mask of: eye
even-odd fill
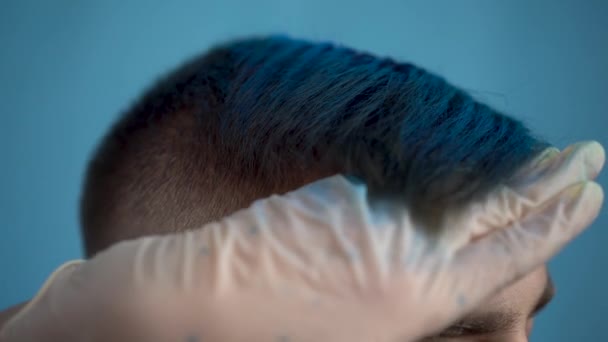
[[[447,338],[462,337],[461,336],[473,335],[476,333],[475,329],[471,326],[463,323],[459,323],[459,324],[454,325],[442,331],[438,336],[438,337]]]

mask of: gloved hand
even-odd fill
[[[546,261],[591,223],[598,213],[603,199],[602,187],[592,181],[603,166],[604,152],[598,143],[582,143],[560,152],[552,148],[524,169],[507,184],[499,185],[492,193],[456,212],[445,214],[444,224],[451,225],[438,236],[430,236],[412,221],[408,208],[388,203],[368,203],[365,185],[353,183],[339,175],[313,183],[288,194],[257,201],[249,208],[197,230],[172,235],[147,237],[119,243],[89,261],[68,264],[56,271],[35,299],[6,325],[2,333],[7,341],[400,341],[412,341],[441,329],[470,311],[488,297]]]

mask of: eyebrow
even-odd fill
[[[498,311],[481,314],[478,316],[473,315],[465,318],[441,332],[439,336],[452,337],[451,333],[455,331],[458,337],[490,334],[501,331],[508,331],[515,328],[520,316],[516,312],[510,311]],[[555,286],[549,274],[547,272],[546,284],[541,295],[539,297],[530,313],[528,318],[535,316],[538,313],[551,301],[555,294]]]
[[[467,317],[446,329],[441,332],[438,336],[441,337],[459,337],[481,335],[489,334],[501,331],[508,331],[514,329],[519,321],[519,317],[516,312],[508,311],[497,311],[480,314],[479,316],[471,316]]]

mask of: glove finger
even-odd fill
[[[531,167],[524,168],[509,184],[500,186],[485,198],[480,201],[473,203],[464,210],[447,212],[445,222],[450,225],[454,224],[468,228],[468,231],[459,233],[460,238],[459,243],[454,245],[458,248],[471,241],[476,240],[525,216],[568,186],[582,181],[595,179],[604,164],[605,154],[603,147],[598,142],[583,142],[570,146],[561,153],[557,153],[557,149],[549,148],[535,161],[535,168]]]
[[[464,247],[456,253],[451,269],[454,279],[454,300],[470,309],[474,308],[480,302],[547,261],[569,242],[591,224],[598,214],[603,200],[603,189],[595,182],[581,182],[566,189],[523,219],[513,223],[507,228],[492,233],[475,242]]]
[[[603,167],[605,160],[605,152],[601,144],[595,141],[586,141],[571,145],[558,154],[557,149],[549,148],[529,167],[524,168],[506,185],[533,205],[545,202],[567,186],[582,181],[595,179]]]

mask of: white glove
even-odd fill
[[[444,220],[449,229],[441,229],[441,236],[430,236],[425,228],[413,223],[407,208],[386,202],[368,202],[366,187],[336,176],[313,183],[288,194],[257,201],[250,207],[200,229],[172,235],[148,237],[119,243],[89,261],[68,264],[56,271],[34,300],[9,322],[1,333],[6,341],[397,341],[412,341],[442,329],[473,309],[485,299],[545,262],[593,221],[599,211],[603,198],[601,186],[589,180],[596,177],[604,163],[604,151],[598,143],[581,143],[573,146],[561,153],[555,149],[547,150],[541,163],[533,162],[505,185],[500,185],[489,195],[456,212],[446,212]]]

